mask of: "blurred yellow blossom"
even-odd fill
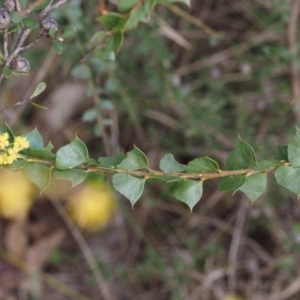
[[[18,136],[16,137],[15,138],[13,148],[18,149],[19,149],[20,152],[21,150],[29,148],[30,144],[26,137]]]
[[[0,190],[0,216],[11,219],[17,218],[27,214],[30,208],[33,201],[35,190],[34,186],[27,180],[21,171],[17,172],[13,172],[2,168],[0,171],[0,183],[1,181]]]
[[[116,203],[113,194],[111,190],[105,183],[99,185],[85,184],[81,185],[76,191],[76,189],[68,196],[68,200],[67,209],[70,216],[77,225],[86,230],[91,231],[96,231],[106,226],[108,222],[112,219],[114,214],[116,210]]]
[[[245,300],[245,299],[233,294],[232,294],[225,296],[224,300]]]

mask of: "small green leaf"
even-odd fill
[[[87,163],[89,159],[88,151],[85,144],[77,137],[71,142],[71,143],[59,149],[56,156],[56,162],[55,164],[57,169],[62,170],[70,169],[76,167],[81,164],[83,163]]]
[[[120,0],[117,7],[119,12],[123,13],[127,13],[129,11],[133,8],[138,4],[140,0]]]
[[[123,17],[119,14],[115,13],[108,13],[98,18],[98,20],[102,26],[105,30],[110,30],[119,23],[122,18]]]
[[[219,166],[217,162],[207,157],[203,157],[195,159],[193,161],[189,162],[186,168],[186,171],[189,173],[200,173],[204,172],[217,171],[219,170]]]
[[[51,161],[55,160],[56,155],[53,153],[52,152],[53,148],[54,148],[52,144],[50,142],[45,148],[33,149],[28,149],[21,151],[21,153],[32,157],[39,158],[46,160],[50,160]]]
[[[105,174],[101,173],[92,172],[88,172],[88,174],[87,178],[85,182],[96,183],[100,183],[100,184],[104,182],[106,182],[107,176]]]
[[[238,189],[247,195],[253,203],[258,198],[262,195],[266,188],[267,184],[267,175],[264,173],[258,173],[260,174],[255,174],[248,176],[246,176],[246,180],[244,184]]]
[[[82,80],[87,80],[91,78],[91,71],[89,67],[85,64],[81,64],[74,67],[71,72],[71,75],[76,78]]]
[[[181,3],[183,3],[189,6],[191,5],[191,0],[156,0],[159,2],[157,3],[167,4],[176,2]]]
[[[124,159],[118,166],[119,169],[126,170],[134,170],[145,169],[149,168],[148,160],[145,154],[139,149],[135,146],[134,145],[134,149],[126,154],[127,158]]]
[[[23,169],[23,171],[26,177],[33,183],[38,186],[41,192],[41,193],[46,189],[50,182],[51,178],[51,168],[46,167],[43,165],[36,163],[29,162]]]
[[[125,30],[128,30],[133,28],[136,27],[139,22],[147,21],[149,18],[149,11],[146,10],[144,5],[135,10],[131,12],[130,12],[128,21],[127,21],[125,26]]]
[[[269,159],[271,160],[265,160],[258,163],[253,169],[256,171],[267,171],[269,170],[283,165],[284,164],[279,161],[274,159]]]
[[[296,132],[296,134],[294,138],[288,145],[288,159],[292,166],[295,167],[299,167],[300,165],[300,131],[297,127]]]
[[[178,172],[182,172],[185,171],[185,166],[177,162],[172,154],[167,154],[161,159],[159,167],[162,171],[166,173]]]
[[[54,38],[56,34],[56,29],[53,27],[50,28],[48,33],[51,38]]]
[[[278,146],[277,147],[276,152],[275,159],[281,161],[281,160],[288,161],[288,147],[284,145],[280,145]]]
[[[231,170],[246,169],[251,167],[257,163],[254,150],[253,149],[249,144],[244,141],[243,141],[239,136],[235,147],[233,151],[229,154],[226,165],[228,170]]]
[[[13,75],[13,74],[12,70],[8,69],[10,68],[6,66],[2,68],[2,73],[6,79],[7,78],[8,78]]]
[[[61,180],[67,180],[71,182],[72,186],[73,187],[85,181],[88,175],[88,174],[86,171],[77,169],[67,170],[57,170],[55,169],[53,173],[53,176],[58,179]]]
[[[30,99],[31,99],[37,96],[43,92],[46,88],[46,84],[45,82],[41,82],[41,84],[40,82],[31,96]]]
[[[43,139],[41,135],[37,129],[36,128],[30,132],[23,135],[23,136],[27,138],[30,144],[30,149],[40,149],[44,147],[44,144]]]
[[[56,40],[52,40],[52,45],[54,49],[56,52],[56,53],[61,54],[63,51],[63,46],[61,42],[62,41]]]
[[[181,179],[177,181],[173,181],[169,183],[170,187],[171,194],[177,199],[185,203],[189,206],[189,207],[192,212],[193,207],[198,203],[202,196],[203,190],[203,185],[202,181],[195,181],[187,179]]]
[[[126,157],[127,156],[123,153],[120,154],[120,155],[113,157],[100,157],[99,156],[98,161],[101,165],[101,166],[110,168],[113,167],[117,167]]]
[[[37,27],[38,27],[38,21],[37,23],[36,19],[32,18],[24,18],[22,21],[24,25],[27,29],[33,29]]]
[[[106,46],[107,46],[107,49],[109,49],[117,53],[121,47],[124,39],[124,36],[122,31],[117,31],[119,32],[114,33],[109,39]]]
[[[71,27],[67,29],[62,33],[61,38],[64,39],[68,38],[72,36],[76,33],[76,29],[75,27]]]
[[[120,173],[118,174],[114,174],[112,180],[113,185],[115,189],[127,198],[128,198],[131,203],[133,207],[142,194],[144,189],[145,183],[146,180],[131,176],[126,174]]]
[[[283,166],[276,169],[275,173],[275,177],[277,181],[278,184],[281,185],[287,189],[294,193],[299,197],[300,195],[300,179],[299,181],[300,175],[300,168],[294,168],[290,166]]]
[[[229,192],[233,194],[241,187],[243,186],[246,180],[246,176],[244,175],[238,175],[236,176],[231,176],[223,178],[218,182],[218,189],[223,192]]]
[[[14,13],[13,11],[12,18],[12,22],[16,23],[20,23],[23,19],[24,17],[22,13],[20,12],[15,11]]]

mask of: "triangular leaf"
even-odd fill
[[[277,181],[278,184],[281,185],[287,189],[294,193],[299,197],[300,195],[300,168],[294,168],[290,166],[283,166],[276,169],[275,173],[275,177]]]
[[[235,147],[233,151],[229,154],[226,165],[228,170],[231,170],[246,169],[251,167],[257,163],[254,150],[251,146],[239,137],[238,138],[238,139]]]
[[[41,135],[37,129],[36,128],[30,132],[25,134],[24,137],[26,137],[30,144],[30,149],[40,149],[44,147],[44,144],[43,139]]]
[[[246,176],[246,180],[244,184],[239,190],[246,194],[250,199],[253,203],[258,197],[260,197],[265,190],[267,185],[267,175],[264,173],[257,173],[259,174],[255,174],[248,176]]]
[[[112,180],[113,185],[115,189],[127,198],[128,198],[132,205],[133,207],[142,194],[144,189],[145,182],[146,180],[131,176],[126,174],[120,173],[118,174],[114,174]]]
[[[149,167],[148,160],[145,154],[139,149],[135,146],[134,145],[134,149],[126,154],[127,158],[124,159],[118,166],[119,169],[126,170],[133,170],[146,169]]]
[[[86,171],[77,169],[67,170],[57,170],[55,169],[53,173],[54,177],[61,180],[67,180],[71,182],[72,186],[73,187],[85,181],[88,175],[88,174]]]
[[[218,182],[218,189],[223,192],[229,192],[233,194],[241,187],[242,187],[246,180],[246,176],[244,175],[238,175],[236,176],[231,176],[223,178]]]
[[[189,173],[199,173],[213,171],[217,171],[219,170],[219,166],[217,162],[207,157],[203,157],[195,159],[193,161],[189,162],[186,168],[186,171]]]
[[[104,167],[110,167],[108,168],[115,167],[121,163],[126,157],[127,156],[123,153],[120,154],[120,155],[113,157],[100,157],[98,158],[98,162]]]
[[[187,179],[181,179],[177,181],[173,181],[169,183],[170,187],[171,194],[177,199],[185,203],[189,206],[191,212],[196,203],[197,204],[202,196],[203,192],[203,185],[202,181],[195,181]]]
[[[41,192],[41,193],[46,189],[50,182],[51,178],[51,168],[49,168],[43,165],[36,163],[29,162],[23,169],[23,171],[26,177],[33,183],[38,186]]]
[[[39,158],[46,160],[54,160],[56,156],[52,151],[54,147],[51,142],[44,148],[37,149],[33,149],[31,148],[21,151],[21,153],[32,157]]]
[[[71,143],[61,148],[57,151],[56,162],[55,164],[57,169],[62,170],[70,169],[76,167],[81,164],[83,163],[87,163],[89,159],[88,151],[85,144],[77,137],[71,142]]]
[[[279,161],[274,159],[269,159],[271,160],[265,160],[258,163],[253,169],[256,171],[267,171],[269,170],[283,165],[284,164]]]
[[[182,172],[185,171],[185,166],[177,162],[172,154],[167,154],[161,159],[159,167],[162,171],[166,173],[178,172]]]
[[[62,39],[64,39],[68,38],[72,36],[76,33],[76,29],[75,27],[71,27],[67,29],[66,29],[61,36]]]

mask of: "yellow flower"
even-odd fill
[[[2,153],[0,156],[0,164],[4,165],[8,164],[8,157],[7,153]]]
[[[7,162],[8,164],[12,164],[13,162],[17,160],[18,157],[16,153],[13,153],[7,156]]]
[[[34,195],[36,191],[33,186],[25,177],[22,172],[14,172],[6,170],[3,167],[0,171],[0,183],[1,181],[0,190],[0,216],[11,219],[12,218],[18,218],[27,214],[32,204]]]
[[[15,137],[15,138],[13,147],[19,151],[20,151],[24,149],[26,149],[30,147],[30,144],[26,137],[19,136]]]
[[[4,133],[0,135],[0,149],[4,149],[9,145],[9,141],[8,140],[9,136],[8,133]]]
[[[86,230],[91,231],[96,231],[100,229],[105,227],[111,219],[112,219],[116,209],[116,205],[114,197],[112,192],[108,186],[104,184],[101,186],[97,186],[89,184],[84,184],[79,187],[72,190],[71,195],[68,196],[68,200],[67,208],[70,216],[77,225]]]

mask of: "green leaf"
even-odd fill
[[[62,33],[61,38],[64,39],[68,38],[72,36],[76,33],[76,29],[75,27],[71,27],[67,29]]]
[[[107,36],[107,32],[103,31],[99,31],[101,32],[98,32],[88,41],[86,45],[88,48],[89,49],[93,48],[95,46],[100,44]]]
[[[101,183],[106,182],[107,176],[105,174],[93,172],[88,172],[88,174],[87,178],[85,182],[96,183]]]
[[[139,149],[135,146],[134,145],[134,149],[126,154],[127,158],[124,159],[118,166],[119,169],[126,170],[134,170],[145,169],[149,168],[148,160],[145,154]]]
[[[253,149],[249,144],[244,141],[243,141],[239,136],[235,147],[233,151],[229,154],[226,165],[228,170],[231,170],[246,169],[251,167],[257,163],[254,150]]]
[[[46,88],[46,84],[45,82],[41,82],[41,84],[40,82],[31,96],[30,99],[31,99],[37,96],[43,92]]]
[[[117,31],[119,32],[114,33],[109,39],[107,43],[107,48],[117,53],[122,45],[124,38],[123,32],[121,31]]]
[[[110,168],[113,167],[117,167],[127,156],[123,153],[120,154],[120,155],[113,157],[100,157],[99,156],[98,161],[101,165],[101,166]]]
[[[45,148],[33,149],[32,148],[21,151],[21,153],[32,157],[39,158],[46,160],[52,161],[55,160],[56,155],[53,153],[52,152],[53,148],[54,148],[52,144],[50,142]]]
[[[115,13],[108,13],[98,18],[98,20],[102,26],[105,30],[110,30],[119,23],[122,18],[123,17],[119,14]]]
[[[186,171],[189,173],[200,173],[204,172],[217,171],[219,170],[219,166],[217,162],[210,158],[206,157],[202,157],[200,158],[194,159],[193,161],[189,162],[186,168]]]
[[[24,17],[22,13],[20,12],[13,12],[12,17],[12,22],[16,23],[20,23],[23,19]]]
[[[13,75],[13,74],[12,70],[8,69],[10,68],[6,66],[2,68],[2,73],[6,79],[7,78],[8,78]]]
[[[41,135],[37,129],[36,128],[30,132],[25,134],[24,136],[27,138],[30,143],[30,149],[40,149],[44,147],[44,144],[43,139]]]
[[[258,197],[260,197],[265,190],[267,185],[267,175],[264,173],[258,173],[260,174],[255,174],[248,176],[246,176],[246,180],[242,187],[238,189],[246,194],[250,199],[253,203]]]
[[[233,194],[241,187],[243,186],[246,180],[246,176],[244,175],[238,175],[236,176],[231,176],[223,178],[218,182],[218,189],[223,192],[229,192]]]
[[[51,38],[54,38],[56,34],[56,29],[52,27],[50,28],[48,33]]]
[[[191,0],[158,0],[158,3],[167,4],[176,2],[181,3],[183,3],[189,6],[191,5]]]
[[[299,167],[300,165],[300,131],[297,127],[296,132],[296,134],[294,138],[288,145],[288,159],[292,166],[295,167]]]
[[[169,183],[170,187],[170,191],[173,196],[177,199],[185,203],[189,206],[191,212],[196,203],[197,204],[202,196],[203,190],[203,185],[202,181],[195,181],[187,179],[181,179],[177,181],[173,181]]]
[[[53,173],[53,176],[58,179],[61,180],[67,180],[71,182],[72,186],[73,187],[85,181],[88,175],[88,174],[86,171],[77,169],[67,170],[57,170],[55,169]]]
[[[78,166],[83,163],[87,163],[89,159],[88,151],[85,144],[77,137],[71,142],[71,143],[59,149],[56,156],[56,162],[55,164],[57,169],[62,170],[71,169]]]
[[[269,170],[283,165],[284,164],[279,161],[274,159],[269,159],[271,160],[265,160],[258,163],[253,169],[256,171],[267,171]]]
[[[32,18],[24,18],[22,21],[24,25],[27,29],[33,29],[37,27],[38,27],[38,21],[37,23],[36,19]]]
[[[145,183],[146,180],[131,176],[126,174],[120,173],[118,174],[114,174],[112,180],[113,185],[115,189],[127,198],[128,198],[131,203],[133,207],[142,194],[144,189]]]
[[[185,171],[185,166],[177,162],[172,154],[167,154],[161,159],[159,167],[162,171],[168,173],[177,172],[181,172]]]
[[[124,13],[126,13],[131,10],[134,6],[138,4],[140,0],[120,0],[117,7],[119,12]]]
[[[294,168],[290,166],[283,166],[276,169],[275,173],[275,177],[277,181],[278,184],[281,185],[287,189],[294,193],[299,197],[300,195],[300,168]]]
[[[288,161],[288,147],[284,145],[280,145],[278,146],[277,147],[276,152],[275,159],[281,161],[281,160]]]
[[[74,67],[71,72],[71,75],[76,78],[82,80],[87,80],[91,78],[91,71],[89,67],[85,64],[81,64]]]
[[[128,30],[133,28],[136,27],[139,22],[147,21],[149,18],[149,11],[146,10],[144,6],[142,6],[137,9],[133,11],[130,13],[128,21],[127,21],[125,26],[125,30]]]
[[[56,52],[56,53],[61,54],[63,51],[63,46],[61,42],[62,41],[56,40],[52,40],[52,45],[54,49]]]
[[[50,182],[51,178],[51,168],[46,167],[43,165],[36,163],[29,162],[23,169],[23,171],[26,177],[33,183],[38,186],[41,192],[41,193],[46,189]]]

